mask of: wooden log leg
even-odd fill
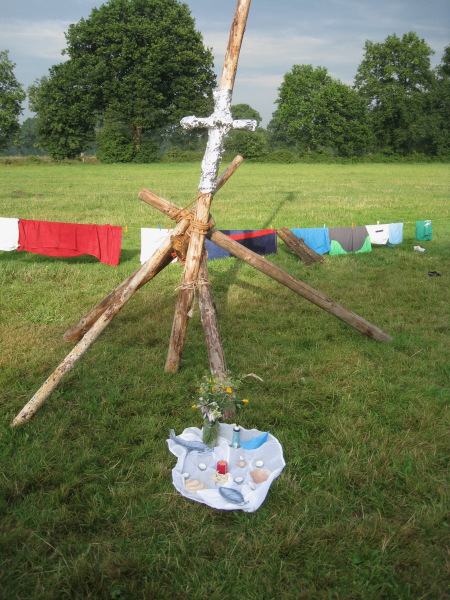
[[[188,317],[188,312],[192,304],[194,289],[197,280],[201,257],[203,252],[204,242],[204,237],[209,217],[209,212],[213,194],[207,193],[200,196],[196,207],[195,216],[191,226],[191,237],[189,245],[184,269],[182,282],[179,289],[178,299],[175,311],[165,368],[165,372],[177,372],[178,370],[185,339]],[[200,230],[205,225],[205,231]]]
[[[211,371],[213,375],[220,377],[225,377],[227,372],[224,352],[220,336],[216,311],[214,306],[208,272],[206,262],[206,258],[203,254],[200,264],[197,292],[198,292],[198,301],[202,323],[204,331]]]
[[[318,306],[356,329],[365,335],[376,341],[387,342],[392,341],[392,337],[377,327],[366,321],[357,315],[313,288],[309,286],[272,263],[263,257],[255,253],[241,245],[234,240],[218,231],[213,229],[206,235],[209,239],[235,256],[241,259]]]
[[[153,255],[134,276],[116,299],[101,316],[81,340],[60,364],[12,422],[12,426],[20,425],[30,420],[63,378],[65,374],[69,372],[129,299],[140,286],[148,275],[165,257],[168,251],[171,251],[173,235],[180,234],[189,226],[189,220],[184,220],[179,223],[170,237],[166,239],[160,247]]]
[[[93,308],[63,335],[64,341],[74,342],[79,341],[98,319],[109,306],[115,302],[122,292],[135,276],[145,267],[145,263],[125,280],[106,297]],[[148,275],[140,284],[138,289],[153,278],[173,260],[171,248],[166,255],[161,261]]]

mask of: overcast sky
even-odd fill
[[[351,85],[358,66],[362,59],[365,40],[380,42],[393,32],[399,36],[414,30],[436,52],[432,59],[432,66],[440,63],[444,49],[450,42],[450,0],[252,0],[238,70],[232,103],[247,103],[260,112],[265,127],[276,107],[277,90],[285,73],[290,71],[294,64],[308,64],[327,67],[329,75]],[[63,60],[60,52],[65,46],[65,33],[69,25],[89,16],[92,8],[104,4],[106,0],[0,0],[0,50],[9,50],[10,59],[16,64],[15,74],[18,80],[27,87],[37,78],[47,74],[49,67]],[[236,0],[185,0],[207,45],[213,49],[216,72],[220,76]],[[26,110],[25,117],[32,115]]]

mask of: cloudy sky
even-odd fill
[[[233,103],[248,103],[263,115],[263,125],[267,125],[276,107],[277,90],[286,72],[290,71],[294,64],[309,64],[326,67],[330,75],[352,85],[357,68],[362,59],[365,40],[380,42],[393,32],[399,36],[414,30],[435,52],[432,62],[433,66],[440,63],[444,49],[450,42],[450,0],[253,0],[247,24],[233,97]],[[0,0],[0,50],[9,50],[10,59],[16,64],[15,74],[18,80],[27,87],[37,78],[47,74],[49,68],[62,60],[61,51],[65,46],[64,34],[70,24],[88,17],[93,7],[102,5],[107,0]],[[184,0],[196,21],[196,27],[203,35],[205,44],[213,49],[217,74],[220,75],[236,0]],[[24,117],[32,115],[27,110]]]

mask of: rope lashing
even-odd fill
[[[195,303],[196,299],[196,291],[200,286],[204,285],[211,286],[209,279],[203,279],[199,278],[195,281],[189,282],[182,284],[175,289],[175,291],[184,290],[193,290],[193,298],[190,309],[187,314],[189,318],[192,318],[194,314]]]
[[[200,234],[205,236],[208,232],[212,227],[212,226],[209,222],[205,224],[201,222],[192,220],[191,225],[189,229],[189,233],[195,232]]]
[[[187,210],[189,206],[190,206],[197,201],[200,197],[200,195],[198,195],[198,196],[185,206],[179,209],[171,218],[171,219],[176,221],[177,223],[184,218],[192,220],[193,218],[193,212]]]

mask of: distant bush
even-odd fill
[[[290,151],[283,149],[279,149],[261,156],[260,158],[261,162],[274,163],[279,163],[290,164],[299,162],[299,156]]]
[[[134,163],[142,163],[146,164],[156,162],[158,159],[158,146],[155,140],[147,139],[143,140],[139,149],[136,153],[133,160]]]
[[[184,151],[175,146],[165,151],[161,157],[159,162],[166,163],[182,163],[201,162],[203,157],[203,151]]]

